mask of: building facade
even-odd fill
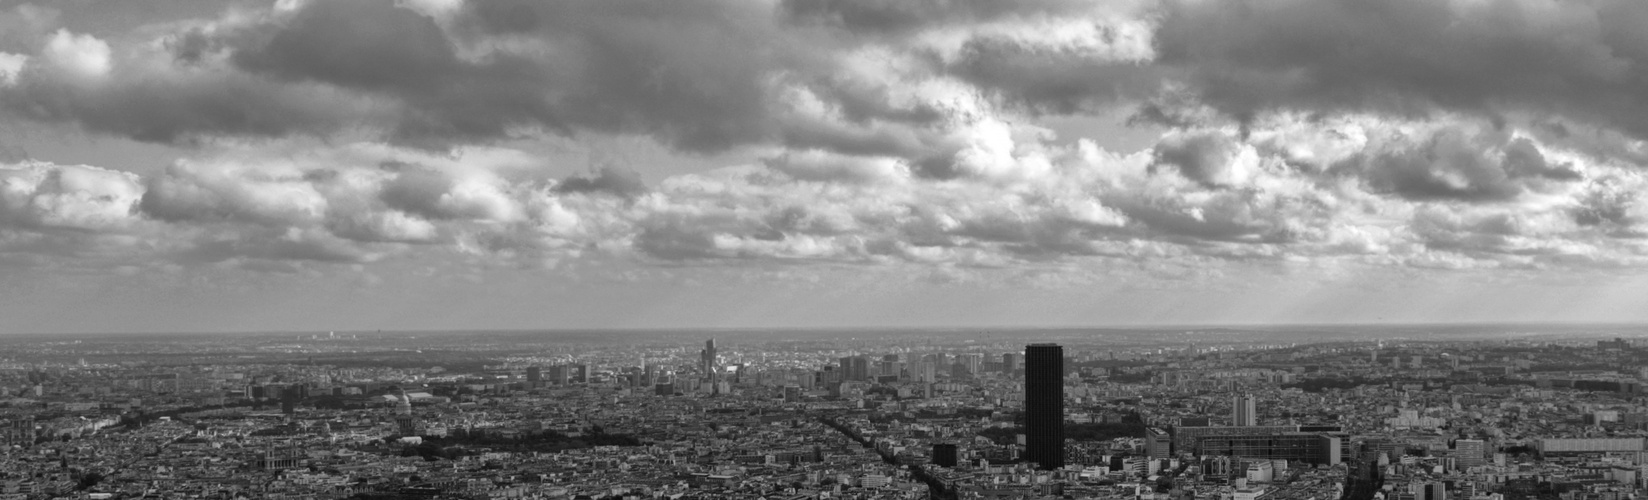
[[[1064,464],[1064,453],[1063,348],[1056,344],[1033,344],[1026,347],[1025,372],[1025,428],[1027,448],[1025,458],[1046,470],[1061,468]]]

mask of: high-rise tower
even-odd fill
[[[713,392],[719,381],[718,352],[713,338],[707,340],[704,348],[701,352],[700,369],[704,381],[709,383]]]
[[[1232,426],[1258,426],[1257,419],[1256,402],[1252,395],[1242,395],[1234,397],[1233,404],[1233,411]]]
[[[1064,466],[1064,447],[1063,354],[1062,347],[1056,344],[1032,344],[1026,347],[1024,376],[1025,398],[1025,428],[1027,448],[1025,458],[1037,464],[1041,469],[1050,470]]]

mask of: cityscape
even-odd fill
[[[0,0],[0,500],[1648,500],[1648,0]]]
[[[1622,500],[1640,497],[1648,486],[1648,349],[1639,326],[1439,326],[1045,330],[462,332],[361,332],[0,337],[0,415],[4,422],[0,499],[274,498],[309,499],[716,499],[747,498],[1377,500]]]

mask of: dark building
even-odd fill
[[[1288,432],[1263,435],[1225,435],[1205,436],[1198,439],[1198,449],[1205,455],[1268,459],[1281,459],[1318,465],[1336,465],[1342,462],[1341,440],[1337,437],[1323,433]]]
[[[528,382],[535,385],[543,381],[541,366],[529,366],[526,370],[526,377]]]
[[[854,356],[852,357],[844,357],[840,359],[843,376],[846,381],[867,381],[869,378],[869,359],[861,356]]]
[[[1036,463],[1040,469],[1049,470],[1061,468],[1064,464],[1064,447],[1063,354],[1062,347],[1056,344],[1032,344],[1026,347],[1025,364],[1025,428],[1027,449],[1025,459]]]
[[[566,365],[554,365],[549,368],[548,377],[548,383],[555,385],[568,385],[570,377],[570,367]]]
[[[958,449],[956,444],[950,443],[934,443],[932,451],[932,462],[934,465],[948,467],[956,467],[958,460]]]

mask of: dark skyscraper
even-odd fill
[[[932,464],[945,467],[956,467],[958,463],[958,448],[956,444],[952,443],[934,443],[932,453]]]
[[[1050,470],[1064,466],[1063,399],[1063,348],[1056,344],[1032,344],[1027,347],[1025,357],[1025,427],[1027,447],[1025,458],[1038,464],[1041,469]]]

